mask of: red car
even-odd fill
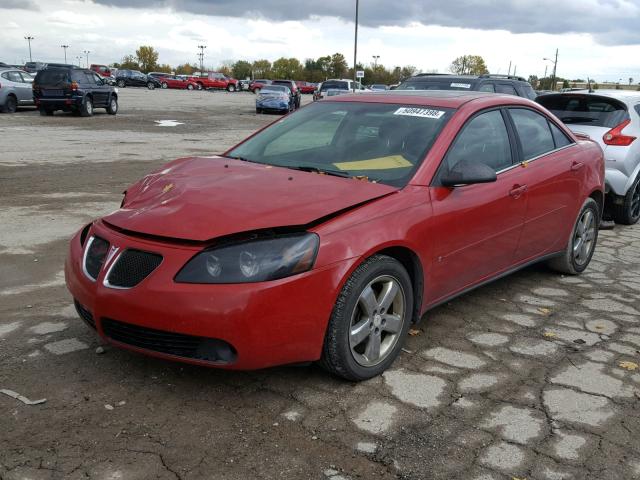
[[[255,79],[250,82],[249,86],[249,90],[253,93],[259,93],[263,86],[268,85],[269,85],[273,82],[271,80],[263,79]]]
[[[304,81],[296,81],[296,84],[302,94],[312,94],[315,92],[316,88],[316,84]]]
[[[407,331],[427,310],[465,292],[538,261],[546,261],[558,271],[574,275],[586,270],[595,248],[604,195],[604,162],[600,146],[585,137],[576,136],[540,105],[523,98],[475,92],[430,91],[336,96],[317,102],[273,123],[220,156],[180,158],[142,179],[127,190],[120,209],[82,228],[72,239],[65,266],[66,282],[81,317],[109,343],[141,353],[202,365],[232,369],[250,369],[318,360],[329,371],[350,380],[368,379],[389,367],[401,350]]]
[[[173,89],[186,89],[191,90],[198,89],[197,83],[192,80],[181,78],[175,75],[165,75],[157,78],[161,83],[161,87],[164,89],[170,88]]]
[[[228,77],[222,73],[218,72],[209,72],[200,76],[196,76],[190,77],[190,80],[196,83],[199,89],[217,89],[226,90],[230,92],[234,92],[239,90],[239,84],[238,80]]]
[[[104,77],[110,77],[112,76],[112,72],[111,68],[105,65],[95,64],[91,64],[89,69],[97,73]]]

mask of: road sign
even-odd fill
[[[364,71],[356,71],[356,78],[364,78]]]

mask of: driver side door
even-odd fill
[[[514,163],[517,158],[516,145],[504,112],[499,108],[478,113],[468,121],[458,134],[442,162],[430,189],[430,194],[433,212],[431,235],[425,242],[430,242],[434,253],[431,276],[427,290],[428,303],[433,304],[455,295],[508,269],[512,264],[524,222],[526,206],[526,186],[522,184],[520,165]],[[439,180],[461,161],[482,163],[492,168],[496,173],[496,182],[446,187],[440,185]]]

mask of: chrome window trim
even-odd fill
[[[496,174],[497,175],[510,170],[514,168],[522,166],[524,164],[528,164],[532,162],[547,156],[566,149],[577,145],[574,141],[568,145],[558,148],[552,150],[527,160],[522,161],[504,169],[497,171]]]

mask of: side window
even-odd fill
[[[518,95],[515,89],[512,85],[508,84],[497,84],[495,88],[497,93],[513,95],[518,96]]]
[[[80,71],[72,70],[71,73],[71,80],[82,84],[87,82],[86,76],[84,72]]]
[[[93,80],[93,82],[97,85],[101,85],[102,83],[102,81],[98,75],[94,74],[89,74],[92,76]]]
[[[542,155],[555,149],[555,143],[547,119],[542,115],[529,109],[514,109],[509,110],[517,131],[523,151],[524,160],[529,160],[538,156]]]
[[[458,163],[462,161],[483,163],[497,172],[512,165],[511,147],[508,132],[502,115],[499,109],[477,115],[463,129],[454,142],[445,159],[445,169],[450,172]]]
[[[481,85],[478,91],[482,92],[486,92],[495,93],[495,88],[494,84],[490,83],[485,83]]]
[[[3,72],[0,76],[1,77],[5,79],[9,80],[9,72]]]
[[[33,81],[33,76],[32,76],[25,72],[20,72],[20,74],[24,83],[32,83]]]
[[[19,73],[14,71],[10,71],[9,73],[8,71],[8,80],[18,83],[22,83],[22,78]]]
[[[553,123],[549,122],[549,124],[555,143],[556,148],[560,148],[569,145],[573,142]]]

